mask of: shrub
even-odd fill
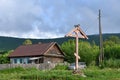
[[[58,65],[52,70],[67,70],[68,68],[68,66],[66,65]]]
[[[110,58],[110,59],[104,61],[104,63],[102,63],[102,67],[105,68],[103,67],[116,68],[120,68],[120,59],[114,59]]]

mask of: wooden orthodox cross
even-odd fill
[[[76,39],[76,49],[74,50],[76,50],[74,54],[76,58],[75,67],[76,72],[78,69],[78,59],[80,59],[80,56],[78,54],[78,39],[81,38],[88,39],[88,38],[85,33],[84,33],[80,27],[79,23],[78,25],[75,25],[75,28],[67,34],[64,36],[69,37],[75,37]]]

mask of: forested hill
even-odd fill
[[[14,49],[19,46],[23,44],[22,43],[27,39],[20,38],[6,37],[0,37],[0,50],[9,50]],[[73,39],[75,38],[70,38],[64,37],[62,38],[48,39],[30,39],[33,43],[34,44],[38,43],[39,42],[45,43],[46,42],[56,42],[61,45],[64,41],[68,41],[69,39]],[[84,41],[89,41],[91,43],[93,41],[95,41],[96,44],[99,45],[99,35],[88,35],[89,39]],[[116,36],[120,37],[120,33],[116,34],[103,34],[103,39],[105,40],[106,39],[110,36]]]

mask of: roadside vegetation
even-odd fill
[[[0,70],[0,80],[120,80],[120,69],[115,69],[107,68],[101,69],[97,67],[92,67],[82,70],[82,72],[87,76],[85,77],[81,77],[83,76],[73,74],[72,71],[72,70],[65,69],[64,66],[60,66],[59,65],[60,69],[56,68],[58,69],[48,70],[38,70],[34,68],[25,69],[20,67],[14,68],[12,69]],[[62,71],[61,68],[61,67],[63,67]]]

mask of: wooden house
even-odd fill
[[[36,64],[45,63],[62,63],[64,60],[64,54],[61,50],[57,43],[56,42],[53,42],[49,43],[42,43],[30,45],[24,45],[20,46],[14,50],[14,52],[9,55],[10,60],[11,64],[28,64],[32,63]]]

